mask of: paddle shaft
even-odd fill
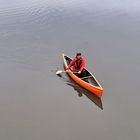
[[[83,79],[88,78],[93,76],[87,76],[85,77],[80,78]],[[64,72],[70,72],[72,71],[61,71]],[[79,72],[71,72],[73,73],[77,73]]]
[[[72,71],[63,71],[59,70],[55,73],[58,75],[62,73],[67,73]],[[76,72],[71,72],[74,73],[78,73]]]
[[[62,71],[62,73],[78,73],[78,72],[66,71]]]

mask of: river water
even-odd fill
[[[140,0],[115,0],[68,0],[70,1],[62,0],[0,0],[0,139],[3,140],[133,140],[140,140],[140,94],[139,90],[140,68]],[[86,60],[86,66],[96,77],[104,89],[103,98],[98,99],[88,92],[73,83],[67,82],[68,78],[64,73],[62,78],[55,75],[56,69],[63,69],[61,53],[65,53],[74,57],[77,51],[81,51]],[[77,96],[80,92],[84,93],[82,97]]]

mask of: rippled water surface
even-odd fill
[[[3,140],[89,140],[140,140],[140,96],[139,92],[140,66],[140,0],[115,0],[68,0],[0,0],[0,139]],[[63,69],[61,53],[65,53],[73,57],[77,50],[82,52],[86,60],[87,67],[96,77],[104,88],[103,96],[101,100],[72,82],[68,81],[68,77],[64,74],[62,78],[55,75],[55,69]],[[82,97],[79,96],[82,92]]]

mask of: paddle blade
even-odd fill
[[[62,72],[63,71],[59,70],[56,72],[56,75],[60,75]]]

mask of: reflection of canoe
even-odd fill
[[[91,92],[95,94],[99,97],[101,97],[103,92],[103,89],[99,83],[93,75],[94,74],[91,74],[85,67],[86,76],[90,77],[88,78],[88,82],[85,81],[81,79],[73,73],[71,72],[67,74],[78,84]],[[72,59],[66,55],[65,54],[62,55],[63,57],[64,64],[65,70],[66,68],[71,61]]]
[[[93,94],[87,90],[83,88],[78,85],[73,81],[69,81],[71,82],[67,82],[66,84],[74,88],[74,89],[79,95],[81,97],[83,93],[86,97],[87,97],[101,109],[103,109],[103,107],[102,103],[101,98],[97,96],[94,94]]]

